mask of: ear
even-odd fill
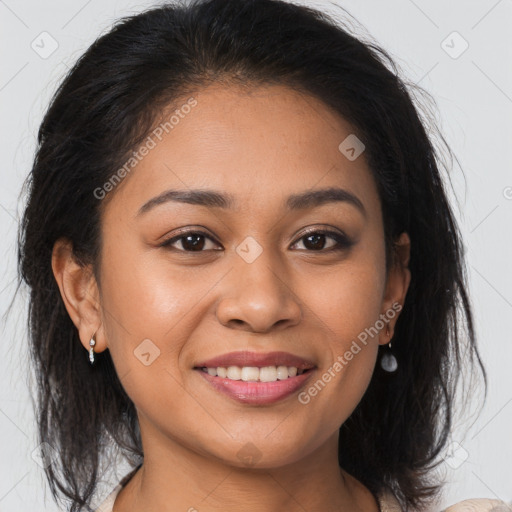
[[[407,233],[403,232],[394,244],[393,260],[388,273],[385,291],[382,305],[381,318],[388,318],[389,335],[386,334],[386,328],[382,329],[380,335],[379,344],[386,344],[392,339],[396,322],[403,307],[411,278],[411,274],[408,267],[410,258],[410,239]],[[389,313],[394,311],[394,316]]]
[[[99,291],[91,266],[79,263],[73,253],[72,243],[68,239],[62,238],[55,242],[52,253],[52,270],[60,290],[61,295],[67,311],[78,331],[82,345],[88,350],[91,337],[96,334],[94,351],[98,353],[106,349],[106,339],[102,328]]]

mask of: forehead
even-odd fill
[[[138,162],[114,192],[109,209],[123,209],[131,218],[146,201],[168,189],[191,189],[204,188],[224,191],[235,199],[233,206],[236,211],[249,208],[262,211],[283,206],[285,197],[305,190],[335,186],[342,187],[357,195],[369,210],[378,202],[377,190],[363,154],[354,160],[349,160],[339,149],[340,143],[355,134],[352,126],[318,99],[281,85],[268,85],[249,88],[216,84],[193,93],[194,106],[181,110],[179,105],[186,104],[186,99],[176,102],[163,116],[164,122],[173,116],[172,127],[168,122],[166,130],[159,129],[159,137],[151,134],[151,148]]]

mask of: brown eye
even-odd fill
[[[190,231],[188,232],[183,232],[178,236],[173,237],[163,242],[160,246],[175,249],[184,252],[203,252],[206,250],[211,250],[212,248],[205,248],[208,244],[208,240],[216,245],[214,240],[203,232],[195,231]],[[173,247],[178,241],[182,248]]]
[[[307,250],[320,252],[321,251],[325,252],[333,250],[340,250],[345,249],[351,246],[352,242],[345,236],[333,231],[318,231],[311,231],[299,239],[299,241],[304,240],[303,244],[306,249]],[[334,240],[335,244],[325,244],[328,239]],[[294,245],[298,243],[297,241]],[[326,250],[326,245],[328,246]]]

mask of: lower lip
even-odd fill
[[[311,369],[306,372],[299,375],[282,380],[278,380],[274,382],[251,382],[238,380],[233,380],[216,376],[212,376],[200,369],[196,369],[206,381],[212,385],[216,390],[239,402],[254,405],[261,405],[273,403],[283,399],[289,396],[299,389],[308,379],[315,369]]]

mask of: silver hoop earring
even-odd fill
[[[398,363],[396,358],[394,354],[392,353],[391,348],[391,340],[390,340],[387,351],[382,356],[380,362],[381,368],[388,373],[392,373],[396,371],[398,367]],[[387,327],[387,333],[389,336],[389,327]]]
[[[91,364],[94,364],[94,347],[96,344],[96,342],[94,338],[95,335],[93,335],[90,340],[89,345],[90,345],[89,354],[89,359]]]

